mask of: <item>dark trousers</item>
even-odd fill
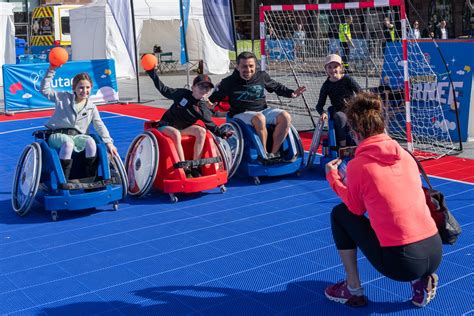
[[[338,250],[346,250],[360,248],[364,255],[374,267],[378,271],[385,276],[396,281],[412,281],[430,275],[436,271],[441,261],[442,253],[442,245],[439,234],[417,242],[401,246],[389,247],[382,247],[379,242],[371,225],[369,219],[364,216],[358,216],[350,212],[345,204],[342,203],[333,208],[331,215],[331,222],[333,237]]]
[[[349,64],[350,48],[348,42],[341,42],[342,47],[342,51],[341,58],[343,62],[343,65],[345,68],[349,68]]]
[[[350,130],[346,114],[341,111],[334,111],[334,108],[330,107],[328,111],[330,115],[329,117],[333,120],[333,123],[336,141],[336,145],[339,146],[340,142],[346,140],[346,146],[351,146],[355,145],[355,143],[350,136],[349,130]]]

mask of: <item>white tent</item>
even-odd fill
[[[131,78],[135,77],[134,71],[124,43],[106,0],[100,0],[70,11],[70,18],[72,49],[73,60],[77,60],[110,58],[115,60],[117,78]],[[180,23],[179,0],[134,0],[134,6],[137,40],[139,54],[152,53],[154,44],[160,46],[163,52],[173,52],[173,59],[180,60],[180,38],[179,27]],[[206,28],[203,15],[202,0],[191,0],[190,5],[187,35],[187,46],[189,61],[203,60],[205,72],[213,74],[223,74],[228,72],[229,66],[228,51],[217,46],[211,38]]]
[[[0,65],[7,64],[15,64],[16,53],[15,52],[15,31],[13,17],[13,9],[15,5],[11,3],[0,2]],[[0,86],[3,86],[3,77],[1,69],[0,72]]]

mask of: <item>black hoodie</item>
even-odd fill
[[[270,78],[270,77],[265,71],[257,71],[249,81],[242,78],[236,69],[232,74],[221,81],[209,99],[212,102],[217,102],[222,100],[225,96],[229,97],[230,110],[229,113],[230,117],[246,111],[261,111],[267,108],[266,99],[264,89],[271,93],[274,92],[278,95],[290,98],[294,90],[290,89]]]
[[[192,96],[192,91],[184,88],[171,88],[165,85],[159,78],[154,69],[146,72],[152,79],[156,87],[164,97],[173,100],[173,104],[171,106],[162,116],[161,121],[165,124],[176,128],[180,130],[184,129],[196,123],[197,120],[201,120],[209,130],[215,134],[219,133],[218,127],[211,119],[212,114],[207,107],[206,102],[202,100],[198,100]]]

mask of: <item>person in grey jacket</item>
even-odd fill
[[[56,92],[50,87],[57,68],[51,65],[41,83],[40,92],[51,101],[55,102],[55,110],[52,116],[45,125],[52,132],[48,139],[48,144],[53,148],[59,150],[59,157],[66,179],[69,179],[73,161],[72,156],[73,152],[81,152],[85,150],[86,177],[91,177],[96,175],[96,168],[97,146],[93,138],[87,134],[89,128],[92,123],[96,131],[105,143],[109,152],[114,155],[118,154],[108,131],[100,116],[97,108],[94,103],[89,100],[92,84],[92,80],[87,73],[79,73],[73,79],[72,83],[73,93],[69,92]]]

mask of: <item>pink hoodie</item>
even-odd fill
[[[381,245],[385,247],[405,245],[425,239],[436,234],[437,230],[435,223],[431,216],[427,206],[417,165],[413,158],[395,141],[385,134],[380,134],[368,138],[362,141],[356,150],[355,157],[348,163],[346,177],[347,187],[342,181],[336,169],[327,174],[327,179],[333,189],[341,198],[351,212],[357,215],[363,215],[367,210],[369,219]]]

